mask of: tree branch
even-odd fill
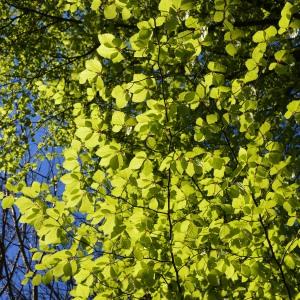
[[[44,17],[61,21],[66,22],[68,22],[80,24],[83,22],[80,20],[70,18],[66,18],[59,16],[51,15],[34,9],[29,7],[25,7],[20,5],[13,4],[7,1],[5,1],[7,5],[8,5],[15,8],[25,12],[26,13],[31,13],[40,15]]]

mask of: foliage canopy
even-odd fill
[[[299,176],[300,66],[299,1],[183,0],[108,0],[62,0],[58,1],[21,1],[19,6],[3,1],[0,6],[7,23],[0,31],[6,57],[2,59],[1,90],[1,169],[8,177],[2,207],[9,210],[15,204],[21,214],[21,221],[34,227],[39,239],[38,248],[33,250],[36,270],[28,273],[24,282],[32,281],[33,285],[48,284],[53,281],[72,281],[76,283],[70,294],[75,299],[211,299],[300,299],[300,227]],[[28,181],[28,174],[39,167],[45,156],[58,164],[57,169],[45,180]],[[42,127],[45,131],[42,139],[36,134]],[[31,155],[31,143],[36,143],[37,150]]]

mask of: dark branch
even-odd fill
[[[38,10],[32,9],[34,8],[26,7],[22,6],[10,3],[11,2],[6,1],[6,3],[10,6],[20,10],[26,13],[31,13],[40,15],[44,17],[61,21],[65,22],[69,22],[74,23],[81,24],[82,22],[83,21],[71,18],[66,18],[59,16],[51,15]]]

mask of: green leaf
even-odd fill
[[[287,225],[290,226],[294,226],[294,225],[297,220],[297,218],[295,217],[290,217],[288,220]]]
[[[156,210],[158,207],[158,201],[154,198],[152,199],[151,200],[149,204],[149,208]]]
[[[248,157],[246,149],[242,148],[240,148],[238,155],[239,161],[246,163],[247,161],[247,155]]]
[[[206,120],[209,125],[216,123],[218,120],[218,114],[216,113],[214,114],[210,114],[206,116]]]
[[[296,266],[293,256],[290,254],[286,255],[284,258],[284,262],[286,266],[290,269],[295,269]]]
[[[37,274],[33,277],[32,281],[32,285],[35,286],[36,286],[40,285],[40,284],[42,280],[42,278],[41,274]]]
[[[119,85],[112,90],[112,98],[113,96],[116,100],[116,104],[118,108],[123,108],[127,105],[129,98],[125,90]]]
[[[39,184],[32,184],[32,186],[30,187],[26,187],[26,186],[21,189],[21,191],[23,194],[24,195],[31,198],[35,198],[39,195],[40,191],[40,187]]]
[[[245,83],[249,82],[254,81],[257,79],[258,79],[258,68],[255,68],[255,69],[248,72],[246,74],[244,78]]]
[[[142,249],[143,251],[143,246],[139,244],[134,248],[134,255],[136,259],[140,261],[143,260],[144,256],[143,255]]]
[[[241,268],[241,272],[243,275],[243,276],[247,277],[247,278],[251,276],[251,268],[247,265],[245,263],[243,264],[242,264]]]
[[[217,62],[213,62],[211,60],[208,64],[208,68],[209,70],[214,72],[225,73],[227,69],[226,66],[223,65]]]
[[[266,35],[265,31],[261,30],[259,31],[257,31],[253,36],[253,42],[258,43],[264,42],[266,39]]]
[[[265,30],[266,36],[266,38],[269,39],[273,37],[277,34],[277,30],[275,26],[270,26]]]
[[[249,71],[256,69],[257,65],[257,64],[254,59],[247,59],[246,62],[246,66]]]
[[[218,22],[218,23],[223,21],[224,19],[224,12],[222,11],[216,11],[213,18],[214,22]]]
[[[132,15],[130,10],[126,7],[125,6],[122,10],[122,17],[123,21],[125,21],[129,19],[130,19],[130,18]]]
[[[64,265],[63,269],[64,275],[67,276],[72,276],[72,268],[70,263],[68,262]]]
[[[114,114],[113,112],[111,123],[114,125],[123,125],[125,122],[125,114],[123,112],[119,111],[114,111]]]
[[[202,84],[198,84],[197,87],[196,92],[198,95],[200,99],[204,98],[205,94],[205,88]]]
[[[231,279],[235,272],[235,270],[233,266],[231,265],[226,268],[226,272],[225,273],[227,278]]]
[[[205,190],[207,191],[207,195],[210,196],[214,196],[218,194],[219,194],[220,190],[221,192],[221,187],[217,184],[215,183],[211,183],[213,184],[210,184],[204,187],[204,191]]]
[[[212,168],[217,169],[221,169],[224,164],[224,159],[217,157],[213,157],[210,162],[210,163],[212,167]]]
[[[93,0],[91,5],[91,9],[95,11],[99,11],[98,10],[102,2],[102,0]]]
[[[258,44],[255,48],[252,53],[252,57],[257,64],[259,64],[261,61],[263,57],[266,50],[266,48],[267,44],[264,42],[260,42],[262,43],[258,43]]]
[[[169,10],[172,5],[172,1],[170,0],[161,0],[159,4],[159,7],[158,7],[160,11],[165,12],[169,12]]]
[[[10,195],[11,196],[7,196],[2,199],[2,207],[3,209],[7,209],[12,207],[14,203],[14,197]]]
[[[177,0],[178,2],[177,8],[179,8],[181,10],[187,10],[192,9],[194,4],[193,0]],[[176,0],[173,0],[175,5],[176,1]]]
[[[104,9],[104,15],[106,19],[112,19],[116,18],[117,15],[116,6],[115,4],[113,4],[106,6]]]
[[[42,279],[42,283],[45,284],[50,284],[53,279],[53,275],[51,271],[49,271],[44,275],[43,275]]]
[[[294,6],[294,5],[289,2],[286,2],[284,7],[283,8],[281,12],[281,18],[278,23],[280,27],[285,29],[289,27],[290,20],[293,12]]]
[[[231,228],[227,225],[223,225],[220,230],[219,235],[221,240],[225,240],[227,236],[228,237],[229,236],[231,232]]]
[[[204,121],[203,119],[199,117],[198,119],[197,117],[196,124],[197,125],[201,127],[202,125],[203,127]]]
[[[232,202],[232,207],[236,209],[242,209],[244,207],[245,203],[243,198],[241,197],[237,197],[239,198],[234,198]]]
[[[85,64],[87,70],[92,71],[90,72],[101,73],[102,69],[102,65],[101,64],[97,58],[93,58],[95,59],[87,60]]]
[[[190,177],[193,177],[195,173],[195,168],[193,162],[189,161],[191,162],[188,162],[187,169],[186,167],[185,171]]]
[[[230,43],[226,45],[225,49],[227,53],[231,56],[235,56],[236,55],[238,50],[237,49],[234,44]]]
[[[88,299],[90,292],[90,287],[82,284],[79,284],[77,287],[77,288],[79,292],[78,297],[79,295],[84,299]]]
[[[296,113],[300,113],[300,100],[295,100],[291,102],[287,105],[287,110],[288,110],[285,114],[284,116],[288,119]]]
[[[33,260],[34,260],[38,261],[42,258],[43,254],[42,252],[37,252],[33,254],[32,259]]]
[[[100,47],[96,48],[99,55],[105,58],[110,59],[115,63],[121,62],[124,58],[120,51],[121,49],[125,48],[125,44],[118,38],[116,38],[113,34],[107,33],[103,34],[98,34],[98,38],[100,42]]]
[[[76,134],[77,137],[81,139],[80,140],[84,141],[88,138],[87,137],[91,136],[92,132],[92,129],[89,127],[81,127],[77,129],[75,134]]]
[[[134,158],[130,161],[129,168],[135,170],[140,169],[142,166],[146,158],[146,153],[142,151],[143,152],[138,152]]]

